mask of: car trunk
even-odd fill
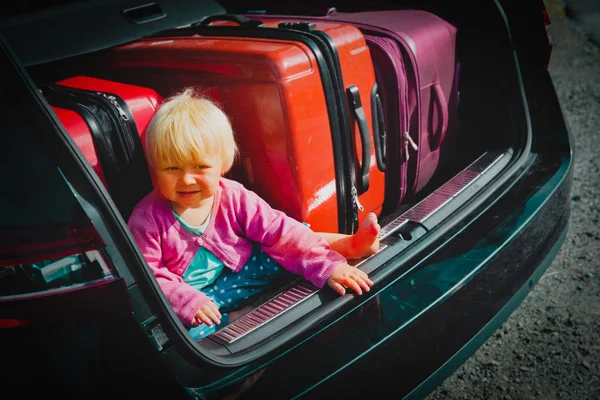
[[[417,247],[423,249],[436,233],[450,229],[452,215],[469,208],[492,182],[511,166],[528,145],[528,134],[518,76],[506,28],[499,12],[490,7],[480,13],[487,18],[472,19],[458,14],[439,15],[454,22],[458,27],[457,52],[461,74],[459,94],[460,138],[454,153],[441,155],[451,159],[447,168],[438,172],[427,186],[414,195],[405,199],[400,206],[386,210],[380,215],[381,233],[381,248],[377,255],[355,263],[375,280],[376,285],[394,277],[406,275],[414,257],[419,257]],[[342,315],[354,295],[340,298],[328,290],[319,290],[301,279],[284,288],[276,288],[255,303],[258,308],[199,343],[202,347],[210,345],[212,351],[220,350],[222,355],[233,360],[240,356],[247,357],[249,349],[254,347],[253,354],[258,355],[284,344],[287,339],[311,331],[323,320],[330,321]]]
[[[501,184],[517,166],[521,155],[529,151],[530,141],[524,97],[511,43],[502,14],[493,2],[479,2],[469,7],[469,17],[463,7],[435,6],[427,2],[426,9],[457,26],[457,57],[460,61],[460,77],[458,110],[460,134],[453,154],[442,154],[448,167],[438,171],[425,187],[403,199],[400,205],[384,208],[379,218],[381,228],[381,248],[377,254],[353,264],[370,274],[377,288],[391,280],[406,277],[417,259],[443,240],[444,234],[469,221],[469,210],[489,196],[490,188]],[[172,346],[158,320],[145,320],[146,328],[173,367],[185,371],[182,379],[187,386],[196,386],[203,379],[189,360],[196,355],[220,365],[239,365],[284,348],[343,316],[346,311],[373,298],[350,295],[339,297],[329,289],[320,290],[306,281],[298,279],[272,289],[254,301],[254,310],[208,337],[195,342],[186,337],[182,326],[165,329],[172,337],[180,335],[180,346]],[[86,75],[137,84],[134,73],[125,74],[98,67],[97,61],[111,49],[101,49],[96,52],[63,59],[29,65],[28,70],[39,87],[69,76]],[[251,9],[236,2],[235,6],[224,3],[229,12],[246,13]],[[157,80],[155,89],[164,97],[173,90]],[[301,10],[286,9],[291,15],[302,15]],[[183,74],[178,84],[188,85]],[[132,288],[132,296],[139,296],[138,288]],[[143,306],[134,305],[144,315]],[[272,13],[281,13],[285,9],[276,9]],[[457,223],[459,213],[463,218]]]

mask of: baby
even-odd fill
[[[211,101],[198,95],[191,89],[186,89],[163,103],[151,121],[146,134],[146,155],[156,188],[138,203],[129,220],[128,225],[148,264],[176,314],[196,339],[206,336],[248,310],[243,308],[254,296],[291,273],[301,275],[321,289],[326,284],[342,296],[348,288],[359,294],[369,290],[372,282],[365,273],[347,263],[347,258],[359,258],[377,252],[379,228],[375,214],[369,214],[356,234],[316,233],[304,224],[273,208],[256,194],[238,182],[222,177],[231,167],[238,151],[231,125],[226,115]]]

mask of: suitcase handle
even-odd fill
[[[235,14],[220,14],[207,17],[203,19],[198,23],[192,25],[206,26],[215,21],[229,21],[238,23],[239,26],[244,27],[263,27],[265,26],[264,22],[247,18],[241,15]]]
[[[433,136],[433,140],[431,144],[431,150],[435,150],[439,147],[448,127],[448,108],[443,91],[439,83],[433,83],[433,93],[434,101],[436,105],[438,112],[438,117],[440,121],[438,124],[438,129]]]
[[[386,152],[387,140],[385,120],[385,116],[382,103],[381,98],[378,92],[378,86],[376,82],[373,86],[371,93],[371,100],[372,118],[373,134],[375,150],[376,160],[378,168],[381,172],[386,172]]]
[[[358,190],[358,194],[361,194],[367,191],[369,187],[369,180],[371,148],[370,138],[370,134],[366,118],[366,115],[361,103],[359,90],[356,86],[352,85],[346,89],[349,105],[358,125],[361,140],[362,154],[362,160],[359,171]]]

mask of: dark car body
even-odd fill
[[[466,2],[420,2],[401,4],[428,9],[463,23],[463,73],[478,90],[466,91],[461,116],[465,129],[481,130],[486,152],[481,156],[464,151],[465,171],[476,171],[481,178],[453,195],[452,201],[439,213],[412,219],[400,231],[383,240],[384,249],[360,265],[375,283],[369,294],[337,296],[325,288],[243,340],[221,346],[192,340],[167,303],[112,200],[38,91],[35,83],[45,72],[45,64],[193,22],[204,16],[228,11],[241,12],[268,5],[221,2],[223,8],[182,1],[189,9],[171,13],[181,18],[157,20],[156,26],[123,32],[103,19],[100,12],[89,21],[99,35],[73,37],[74,16],[86,15],[86,8],[110,9],[111,2],[75,2],[63,13],[45,6],[30,18],[20,10],[2,21],[1,86],[2,212],[1,216],[0,331],[4,386],[15,385],[26,395],[57,395],[62,397],[213,398],[240,395],[249,398],[285,398],[358,397],[388,395],[394,398],[423,398],[444,380],[490,336],[529,293],[554,258],[564,240],[569,216],[573,157],[569,133],[547,69],[550,46],[544,23],[543,2],[506,1],[481,1],[467,8]],[[69,272],[64,285],[45,286],[29,274],[38,254],[55,259],[68,256],[70,243],[78,243],[77,254],[99,251],[106,264],[98,275]],[[301,7],[281,4],[277,10],[302,15],[327,4],[306,3]],[[48,36],[62,45],[47,46],[43,34],[50,25],[57,30]],[[442,177],[435,183],[439,187],[456,185],[451,177]],[[28,46],[23,34],[37,39],[39,47]],[[81,271],[97,271],[86,267],[100,260],[82,261]],[[427,203],[426,197],[414,200],[414,207]],[[170,15],[170,5],[157,3]],[[98,233],[88,231],[90,220]]]

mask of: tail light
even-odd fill
[[[66,290],[100,280],[114,277],[113,268],[106,262],[108,258],[103,255],[105,244],[92,223],[88,220],[79,222],[73,221],[68,224],[22,227],[0,227],[0,301],[24,295],[43,294],[47,291]]]
[[[47,260],[65,257],[73,254],[104,247],[104,243],[94,228],[89,222],[85,221],[80,223],[61,224],[46,226],[14,227],[3,227],[0,231],[0,267]]]
[[[547,68],[548,70],[551,57],[552,49],[553,46],[552,39],[550,32],[549,27],[551,23],[547,10],[544,6],[542,9],[542,20],[545,27],[548,44],[548,48],[546,60],[546,70]]]

